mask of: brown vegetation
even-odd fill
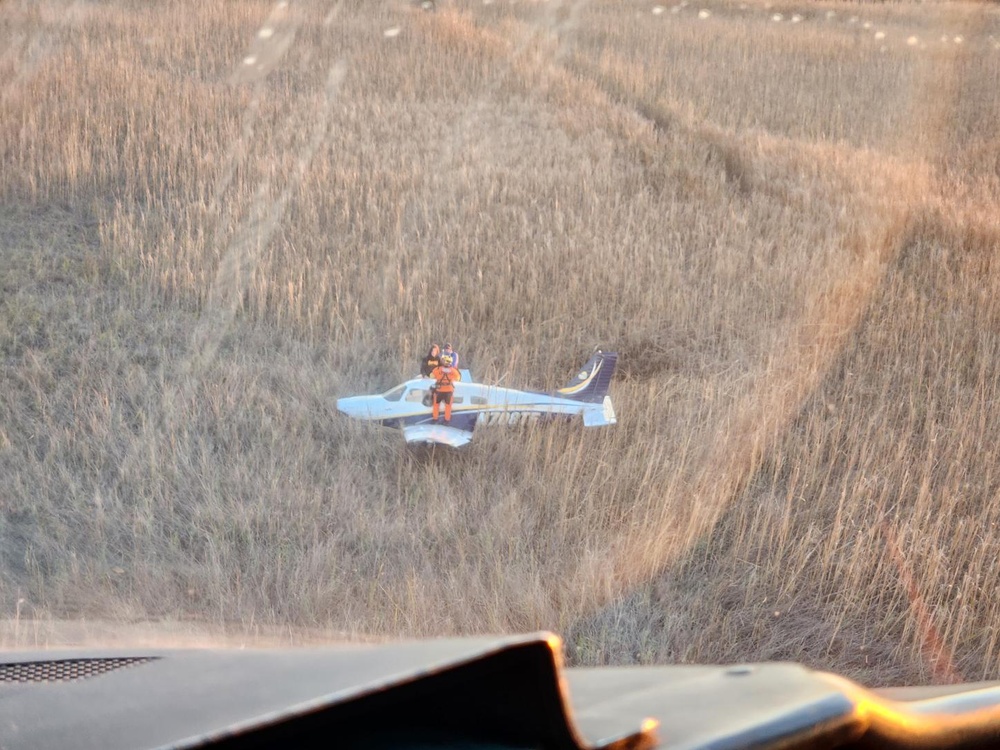
[[[0,8],[0,614],[15,621],[73,617],[123,621],[196,620],[240,634],[293,627],[379,637],[551,629],[563,634],[577,664],[794,659],[872,683],[1000,679],[998,370],[1000,362],[1000,91],[1000,14],[993,6],[826,3],[793,8],[711,3],[660,8],[616,2],[439,2],[433,14],[404,2],[13,2]],[[466,453],[405,451],[396,435],[337,419],[334,398],[390,386],[411,373],[430,339],[451,337],[480,377],[555,387],[595,344],[623,354],[613,391],[620,423],[611,430],[482,431]]]

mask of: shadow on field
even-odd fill
[[[424,444],[417,444],[413,445],[405,445],[402,449],[405,459],[411,466],[454,466],[458,468],[468,467],[470,463],[471,446],[464,448],[457,449],[442,445]]]

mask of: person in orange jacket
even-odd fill
[[[445,406],[445,414],[444,418],[445,424],[451,423],[452,399],[454,391],[454,382],[461,381],[461,374],[457,368],[453,366],[452,358],[448,354],[443,354],[440,359],[441,364],[432,371],[430,376],[436,381],[434,389],[432,416],[435,421],[439,420],[440,406],[442,402]]]

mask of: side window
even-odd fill
[[[453,403],[456,404],[462,404],[464,401],[464,397],[457,396],[453,396]]]
[[[488,404],[488,399],[484,397],[480,396],[471,396],[471,403],[474,405],[478,405],[480,406]]]
[[[399,401],[402,395],[405,390],[405,386],[402,385],[387,392],[382,396],[388,401]]]
[[[419,389],[415,388],[407,392],[405,399],[406,402],[416,403],[422,402],[426,391],[425,389]]]

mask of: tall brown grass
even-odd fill
[[[994,678],[1000,668],[996,445],[999,143],[994,136],[1000,59],[987,40],[1000,34],[996,9],[977,5],[809,5],[800,25],[776,24],[762,5],[660,14],[615,2],[440,4],[435,14],[401,3],[122,3],[6,3],[0,13],[0,283],[0,488],[0,604],[12,619],[198,620],[240,634],[284,629],[389,637],[551,628],[564,634],[574,663],[794,659],[872,682]],[[338,419],[334,398],[389,387],[410,374],[429,340],[450,337],[479,376],[521,386],[557,387],[596,344],[621,352],[615,429],[481,430],[466,453],[405,451],[396,435]],[[847,18],[861,15],[886,31],[882,41]]]

